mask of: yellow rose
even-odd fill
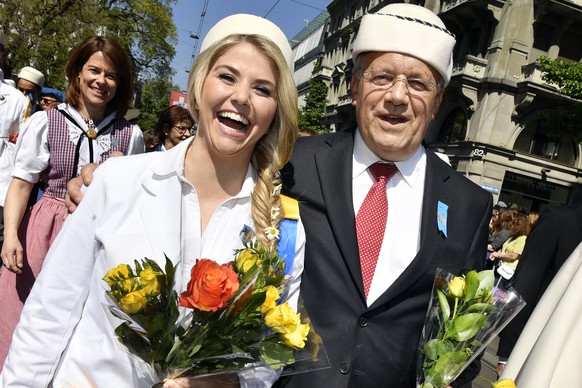
[[[147,303],[147,299],[141,290],[129,293],[119,300],[119,305],[122,309],[122,310],[128,314],[135,314],[141,311],[145,307]]]
[[[110,287],[121,278],[122,279],[126,279],[134,276],[130,266],[126,264],[121,264],[116,267],[109,270],[103,278],[103,280],[107,282]]]
[[[158,276],[162,274],[153,270],[153,268],[149,267],[141,271],[139,275],[141,284],[144,286],[142,290],[146,295],[155,296],[159,295],[161,291],[161,287]]]
[[[289,327],[291,326],[300,325],[300,315],[294,312],[292,308],[290,307],[288,302],[277,306],[271,309],[266,313],[265,318],[265,322],[266,326],[275,332],[281,333],[283,334],[291,332],[295,330],[295,327]]]
[[[288,346],[296,348],[303,348],[311,327],[307,324],[299,324],[295,326],[295,330],[291,332],[282,335],[283,339],[283,343]]]
[[[504,379],[493,383],[493,388],[516,388],[516,385],[513,379],[509,378],[510,379]]]
[[[257,263],[259,256],[254,250],[250,249],[245,249],[239,253],[235,261],[236,267],[244,274],[248,272],[255,263]]]
[[[131,278],[125,279],[120,282],[120,286],[121,288],[124,292],[124,294],[127,294],[137,290],[140,289],[140,283],[138,278],[133,277]]]
[[[449,293],[452,297],[457,298],[463,298],[465,295],[465,290],[466,286],[465,283],[465,279],[462,277],[455,277],[450,281],[449,286]]]
[[[279,292],[276,287],[269,285],[267,288],[265,300],[262,305],[261,308],[261,313],[265,313],[271,309],[276,307],[276,303],[279,299],[280,297]]]

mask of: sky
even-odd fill
[[[283,31],[289,40],[304,28],[308,22],[324,11],[331,0],[178,0],[173,9],[174,21],[178,34],[178,43],[176,47],[176,54],[171,64],[175,72],[173,82],[179,85],[182,91],[187,89],[188,71],[192,63],[193,55],[198,53],[202,40],[210,28],[221,19],[234,13],[247,13],[265,17],[279,26]],[[196,40],[190,37],[191,33],[197,34],[200,30],[200,39]],[[205,17],[201,17],[205,3],[207,4]]]

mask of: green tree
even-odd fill
[[[321,120],[326,110],[328,101],[327,96],[328,89],[324,82],[315,78],[310,80],[311,87],[305,100],[305,104],[300,111],[299,118],[299,128],[306,128],[314,130],[318,133],[330,132],[325,126],[321,124]]]
[[[571,97],[572,101],[565,106],[557,109],[540,111],[541,116],[547,121],[552,130],[552,135],[559,139],[564,136],[570,137],[577,142],[582,142],[582,63],[571,63],[558,59],[552,60],[542,55],[539,60],[543,74],[543,80],[557,86],[561,94]]]
[[[169,106],[169,99],[171,90],[178,91],[180,86],[176,85],[172,85],[168,79],[162,78],[158,78],[144,81],[141,88],[140,109],[140,115],[138,123],[143,130],[153,129],[158,119],[159,113],[164,109]]]
[[[8,74],[30,64],[45,74],[47,85],[63,89],[66,85],[64,70],[71,50],[89,35],[98,34],[112,37],[126,47],[132,60],[135,79],[162,78],[170,79],[172,75],[170,63],[176,53],[174,47],[177,41],[177,32],[172,20],[172,6],[177,0],[1,0],[0,5],[0,23],[7,35],[9,55],[6,65]]]

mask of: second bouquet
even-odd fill
[[[115,330],[119,340],[131,354],[139,357],[151,366],[157,383],[171,378],[213,375],[237,371],[259,365],[269,366],[275,369],[298,363],[305,363],[301,370],[309,370],[309,364],[317,365],[325,356],[321,342],[310,326],[305,312],[299,313],[287,301],[288,285],[291,279],[285,273],[285,261],[253,240],[244,242],[244,248],[236,251],[232,261],[222,265],[210,259],[199,259],[193,267],[187,289],[179,295],[174,289],[175,267],[167,257],[164,271],[155,261],[147,259],[135,261],[134,265],[123,264],[111,269],[103,278],[110,286],[108,307],[112,314],[123,321]]]

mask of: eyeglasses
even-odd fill
[[[193,129],[192,127],[182,126],[173,126],[173,128],[179,133],[177,134],[183,135],[187,132],[189,133],[187,134],[192,134]]]
[[[414,78],[409,79],[397,77],[390,73],[375,71],[367,71],[363,73],[365,79],[375,85],[380,87],[385,90],[387,90],[394,86],[397,81],[401,81],[406,85],[408,92],[412,95],[423,97],[428,95],[440,85],[430,80]]]
[[[54,99],[50,99],[46,97],[42,97],[40,100],[40,104],[43,105],[49,105],[55,103],[60,103],[60,101]]]

